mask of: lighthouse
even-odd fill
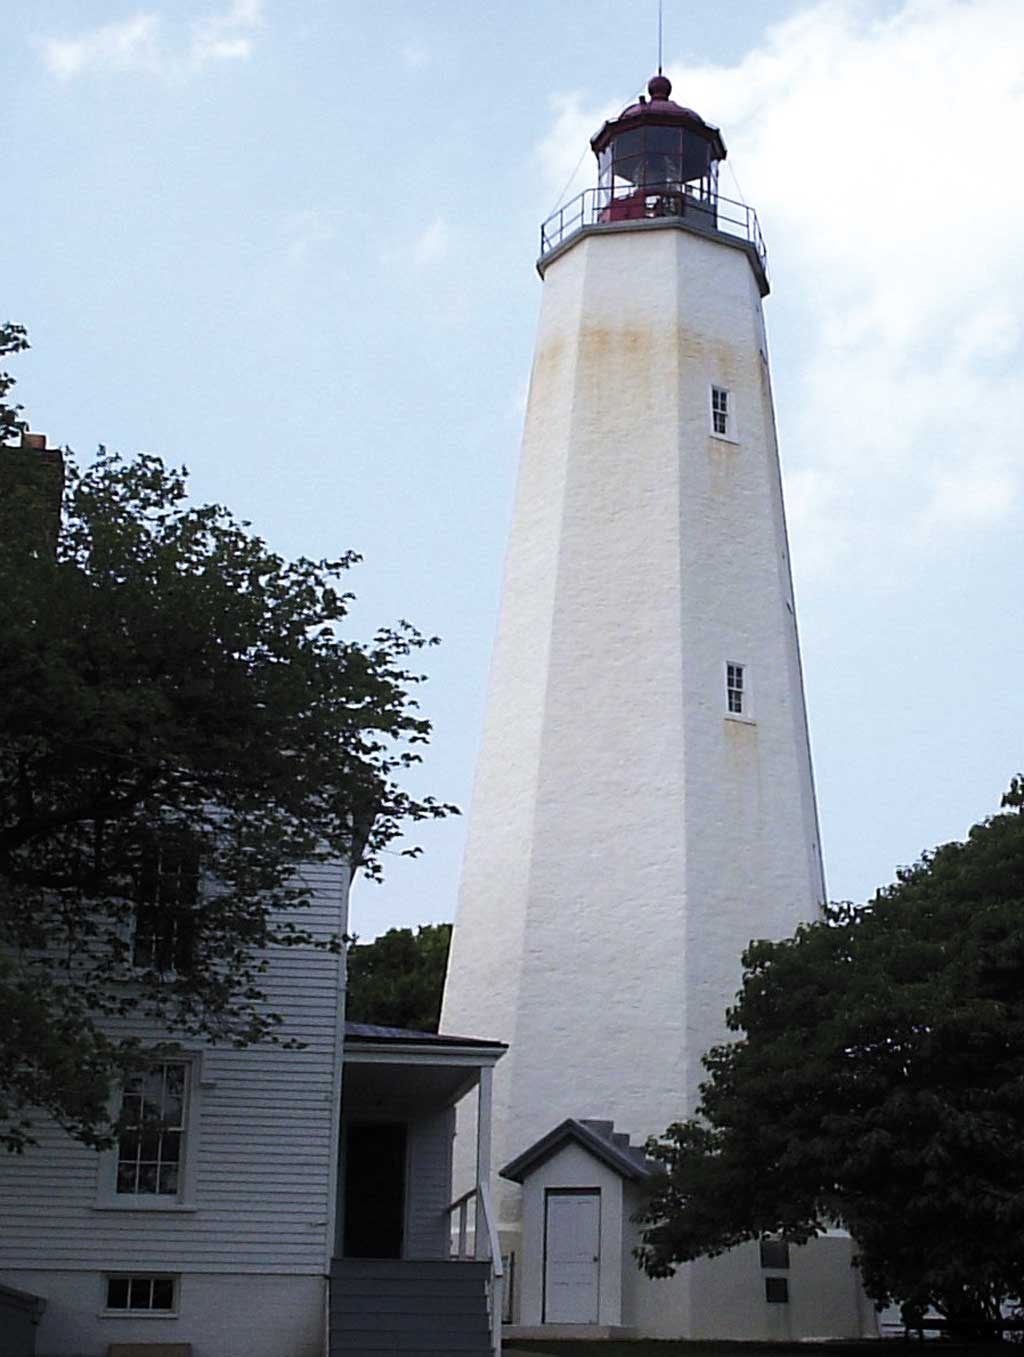
[[[720,131],[672,99],[669,79],[657,74],[642,97],[592,137],[598,180],[541,227],[542,300],[495,647],[442,1015],[443,1032],[484,1031],[510,1046],[494,1081],[493,1128],[499,1225],[516,1273],[514,1317],[522,1328],[627,1330],[659,1336],[772,1337],[862,1332],[862,1314],[848,1276],[841,1322],[769,1298],[757,1256],[688,1265],[672,1282],[647,1282],[629,1258],[631,1205],[644,1185],[643,1139],[695,1110],[705,1051],[726,1038],[725,1013],[741,982],[740,954],[752,938],[781,938],[821,911],[824,885],[762,304],[769,290],[766,252],[754,211],[719,194],[718,169],[727,152]],[[471,1127],[459,1126],[456,1166],[472,1146]],[[735,1270],[750,1271],[750,1295],[736,1298]]]

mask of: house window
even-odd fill
[[[787,1304],[789,1300],[788,1278],[769,1276],[764,1278],[766,1302],[770,1304]]]
[[[760,1266],[764,1269],[782,1270],[790,1267],[789,1246],[788,1241],[777,1238],[765,1237],[760,1240]]]
[[[162,1061],[143,1073],[129,1077],[123,1091],[116,1169],[116,1192],[118,1196],[178,1198],[182,1182],[189,1067],[185,1061]]]
[[[169,1276],[137,1275],[112,1275],[107,1277],[106,1310],[121,1313],[174,1313],[176,1309],[177,1291],[176,1278]]]
[[[712,432],[718,436],[729,437],[732,432],[731,425],[730,394],[728,390],[717,386],[711,386],[711,402]]]
[[[183,832],[167,832],[156,837],[143,848],[135,885],[136,906],[133,962],[138,967],[160,971],[187,972],[192,968],[195,948],[200,868],[199,846],[195,839]]]
[[[727,712],[731,715],[743,715],[745,711],[745,700],[747,693],[745,679],[745,666],[734,662],[727,662],[726,667],[726,682]]]

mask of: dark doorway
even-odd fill
[[[354,1258],[400,1258],[402,1254],[405,1204],[406,1125],[398,1123],[357,1123],[347,1126],[344,1161],[345,1183],[344,1228],[344,1256]]]

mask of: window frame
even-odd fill
[[[708,407],[709,415],[709,435],[716,439],[734,444],[738,443],[735,397],[732,389],[713,381],[709,387]],[[716,398],[719,394],[724,397],[724,407],[721,411],[716,408]],[[724,421],[724,428],[720,431],[716,426],[716,420],[720,414]]]
[[[102,1273],[101,1281],[103,1292],[102,1304],[99,1313],[102,1318],[174,1320],[180,1316],[181,1285],[181,1274],[161,1271],[153,1272],[129,1272],[118,1269]],[[170,1308],[133,1308],[130,1303],[130,1286],[128,1306],[120,1307],[110,1305],[110,1282],[125,1281],[129,1283],[141,1281],[150,1283],[150,1293],[152,1297],[152,1284],[156,1282],[170,1282],[172,1287],[172,1303]]]
[[[753,697],[753,685],[751,681],[751,665],[745,661],[731,659],[724,661],[722,672],[725,698],[723,715],[725,719],[747,724],[755,724]],[[738,712],[731,709],[731,698],[734,691],[740,692],[741,708]],[[739,670],[741,682],[737,690],[731,681],[731,670]]]
[[[214,1086],[204,1075],[203,1051],[187,1050],[153,1051],[153,1064],[182,1064],[186,1067],[184,1105],[178,1187],[176,1193],[126,1193],[117,1191],[120,1145],[116,1144],[98,1155],[97,1188],[93,1209],[106,1211],[188,1213],[196,1211],[196,1181],[201,1119],[200,1113],[202,1092]],[[123,1105],[124,1089],[119,1087],[113,1094],[110,1105],[111,1120],[115,1120],[120,1116]]]
[[[764,1280],[764,1289],[765,1303],[771,1305],[788,1305],[791,1301],[789,1285],[789,1278],[785,1276],[765,1275]]]
[[[790,1269],[790,1245],[787,1239],[776,1236],[762,1236],[759,1240],[759,1255],[761,1268],[770,1271],[783,1271]]]
[[[184,827],[169,825],[157,830],[143,846],[133,890],[134,904],[131,944],[131,960],[133,969],[165,975],[186,975],[193,971],[199,931],[200,911],[204,895],[202,846],[198,838]]]
[[[114,1190],[118,1196],[156,1196],[171,1200],[178,1200],[187,1147],[186,1134],[189,1116],[190,1070],[188,1062],[165,1058],[132,1078],[128,1085],[122,1087],[121,1118],[125,1117],[129,1099],[133,1100],[135,1112],[122,1131],[117,1148],[117,1184]],[[161,1120],[159,1130],[147,1122],[142,1108],[148,1103],[157,1105]],[[149,1189],[139,1186],[146,1169],[153,1170],[155,1185]],[[174,1188],[163,1189],[160,1180],[166,1174],[173,1174]],[[136,1183],[132,1189],[121,1188],[122,1174],[126,1174]],[[169,1105],[177,1104],[177,1118],[171,1119]],[[128,1154],[129,1139],[133,1147]],[[151,1086],[155,1076],[156,1087]]]

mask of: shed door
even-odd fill
[[[600,1243],[600,1190],[581,1191],[549,1190],[546,1194],[544,1323],[597,1323],[598,1317]]]

